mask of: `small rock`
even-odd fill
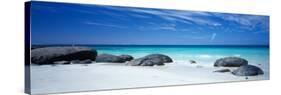
[[[196,64],[196,61],[192,60],[190,60],[190,64]]]

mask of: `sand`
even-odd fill
[[[123,63],[93,63],[95,64],[84,65],[80,64],[62,65],[57,65],[53,66],[51,65],[35,66],[31,66],[31,90],[32,94],[51,93],[79,91],[98,90],[120,89],[127,88],[145,87],[177,85],[190,84],[212,83],[219,82],[229,82],[240,81],[257,80],[261,80],[268,79],[268,75],[261,75],[250,77],[246,80],[245,77],[235,76],[229,72],[225,73],[212,72],[223,68],[207,66],[202,66],[195,64],[189,64],[169,63],[164,66],[155,66],[151,67],[137,66],[128,66]]]

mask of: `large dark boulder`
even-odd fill
[[[251,65],[244,65],[236,69],[232,72],[233,75],[242,76],[252,76],[264,74],[264,71],[263,73],[262,69],[259,68],[259,67]]]
[[[96,61],[97,62],[103,62],[116,63],[123,63],[127,61],[118,56],[109,54],[101,54],[97,56]]]
[[[63,61],[80,60],[87,60],[85,59],[95,60],[97,55],[97,51],[95,49],[84,47],[70,47],[66,46],[68,47],[49,47],[39,48],[31,50],[31,61],[32,63],[41,65],[44,64],[54,64],[55,61]]]
[[[168,56],[163,54],[151,54],[146,56],[145,57],[145,58],[153,60],[158,60],[162,62],[160,63],[170,63],[174,61]]]
[[[119,56],[122,60],[129,61],[130,61],[134,59],[135,58],[130,55],[121,55]]]
[[[136,66],[152,66],[157,65],[161,66],[159,65],[164,65],[164,63],[169,63],[173,62],[171,58],[168,56],[161,54],[150,54],[152,55],[148,55],[144,57],[133,60],[128,63],[129,65]]]
[[[216,61],[214,65],[216,67],[239,67],[243,65],[247,65],[248,63],[249,62],[245,59],[237,57],[224,57],[226,58],[222,58],[217,60]]]

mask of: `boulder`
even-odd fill
[[[216,61],[214,65],[216,67],[239,67],[243,65],[247,65],[248,63],[249,62],[245,59],[237,57],[224,57],[226,58],[222,58],[217,60]]]
[[[217,70],[213,72],[218,72],[223,73],[232,71],[229,69],[219,69],[221,70]]]
[[[123,63],[127,61],[118,56],[109,54],[101,54],[97,56],[96,59],[97,64],[99,62],[103,62],[116,63]]]
[[[258,66],[248,65],[244,65],[236,69],[232,72],[233,75],[242,76],[251,76],[260,75],[264,74],[264,73],[261,68],[257,67]]]
[[[88,59],[95,60],[97,55],[97,51],[94,49],[86,47],[75,47],[66,46],[62,47],[48,47],[38,48],[31,50],[31,61],[32,63],[41,65],[44,64],[54,64],[55,61],[60,61],[65,60],[63,61],[80,60],[84,60]]]
[[[122,60],[129,61],[130,61],[134,59],[131,55],[121,55],[119,56]]]
[[[160,66],[165,64],[163,63],[169,63],[173,62],[171,58],[165,55],[161,54],[150,54],[152,55],[147,55],[147,56],[136,59],[129,62],[128,64],[134,66],[152,66],[156,65]]]
[[[174,61],[168,56],[163,54],[151,54],[146,56],[145,57],[145,58],[152,59],[159,59],[159,60],[163,62],[161,63],[170,63]]]

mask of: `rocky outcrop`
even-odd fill
[[[161,54],[152,54],[148,55],[144,57],[133,60],[128,63],[129,65],[136,66],[152,66],[156,65],[161,66],[159,65],[164,65],[164,63],[170,63],[174,61],[169,57],[169,56]]]
[[[44,64],[54,64],[55,61],[63,61],[80,60],[84,60],[89,59],[94,61],[95,60],[97,55],[97,51],[95,49],[84,47],[70,47],[66,46],[64,47],[48,47],[33,49],[31,52],[31,61],[32,63],[41,65]]]
[[[217,60],[216,61],[214,65],[216,67],[239,67],[243,65],[247,65],[248,63],[249,62],[245,59],[237,57],[224,57],[226,58],[222,58]]]
[[[257,67],[258,66],[248,65],[244,65],[236,69],[232,72],[233,75],[242,76],[251,76],[260,75],[264,74],[264,73],[261,68]]]

